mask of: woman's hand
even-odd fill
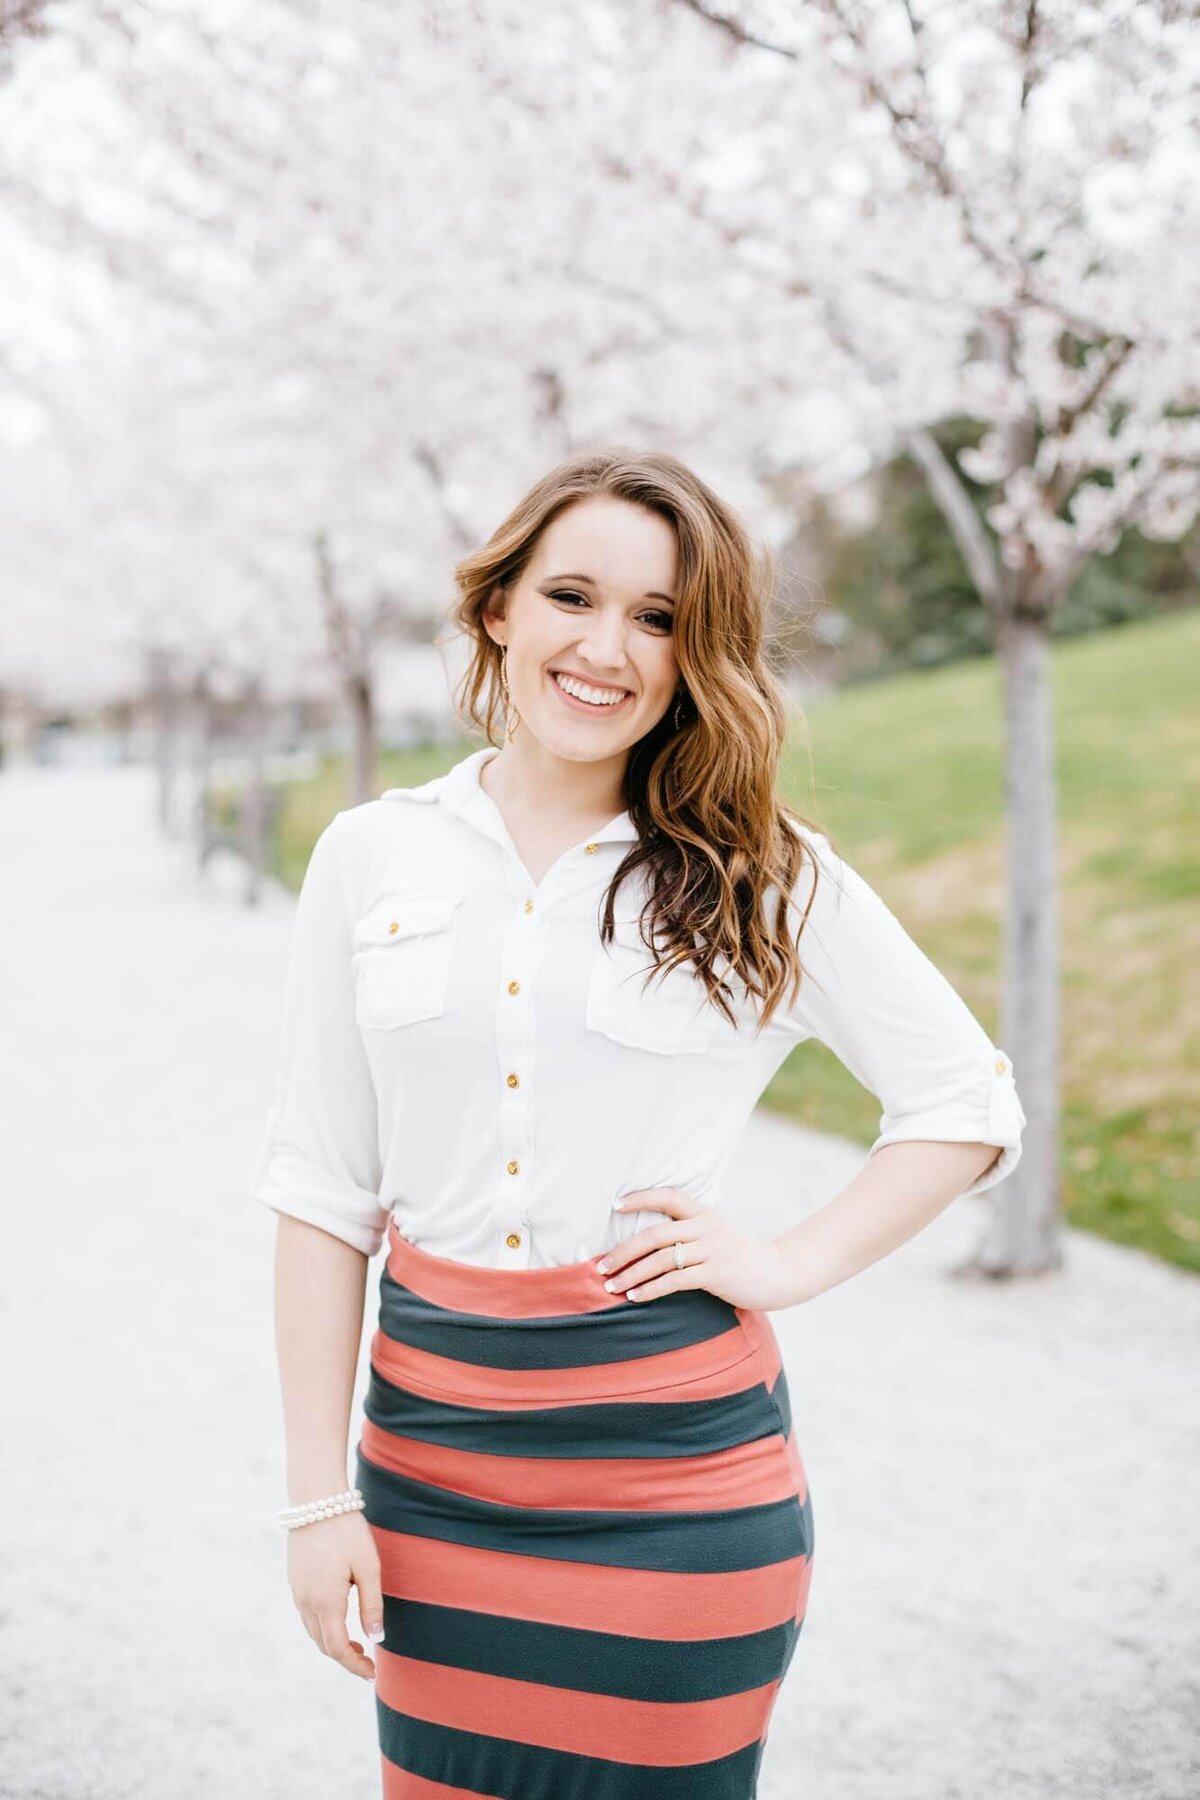
[[[622,1211],[649,1209],[668,1213],[668,1219],[649,1225],[603,1253],[596,1263],[608,1290],[634,1300],[648,1300],[681,1289],[702,1287],[736,1306],[764,1310],[789,1305],[794,1297],[787,1287],[788,1272],[771,1240],[752,1238],[734,1228],[719,1212],[700,1204],[680,1188],[658,1187],[626,1193],[615,1205]],[[685,1267],[676,1269],[672,1247],[677,1240],[684,1244]]]
[[[349,1638],[346,1625],[348,1591],[351,1584],[356,1586],[359,1616],[367,1636],[382,1635],[384,1617],[379,1558],[369,1526],[360,1511],[335,1515],[288,1531],[287,1566],[292,1595],[306,1629],[320,1650],[354,1674],[373,1680],[376,1664],[365,1655],[363,1643]]]

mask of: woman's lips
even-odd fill
[[[620,701],[601,705],[583,701],[564,689],[552,673],[549,678],[556,692],[567,705],[575,710],[583,712],[593,717],[598,717],[614,714],[635,697],[630,692]]]

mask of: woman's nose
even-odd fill
[[[599,626],[577,653],[579,668],[591,670],[596,676],[622,682],[622,672],[628,669],[629,661],[626,651],[624,628],[618,625],[608,629]]]

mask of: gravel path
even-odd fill
[[[31,769],[0,774],[6,929],[0,937],[0,1074],[6,1104],[0,1163],[7,1233],[0,1283],[8,1499],[0,1622],[0,1794],[18,1800],[376,1800],[379,1775],[371,1688],[318,1655],[293,1613],[273,1509],[282,1502],[282,1440],[270,1316],[272,1216],[244,1196],[274,1061],[291,900],[275,889],[257,912],[238,905],[219,869],[205,889],[153,825],[151,776],[143,769]],[[1199,1284],[1141,1255],[1069,1232],[1065,1270],[1012,1289],[955,1283],[945,1273],[982,1226],[986,1197],[961,1201],[898,1253],[808,1306],[775,1315],[814,1503],[816,1560],[806,1628],[779,1700],[764,1765],[763,1800],[1195,1800],[1200,1791]],[[863,1152],[760,1113],[747,1131],[735,1196],[755,1229],[772,1230],[823,1201],[856,1167]],[[373,1265],[358,1395],[364,1388],[378,1264]]]

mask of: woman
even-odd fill
[[[464,702],[489,741],[440,777],[339,812],[316,843],[298,904],[286,1001],[282,1072],[252,1192],[279,1213],[275,1311],[287,1439],[289,1580],[303,1623],[324,1653],[375,1683],[385,1800],[485,1794],[515,1800],[732,1799],[754,1795],[769,1718],[804,1619],[814,1545],[811,1503],[769,1312],[819,1295],[903,1243],[959,1194],[989,1188],[1017,1163],[1024,1119],[1008,1060],[866,882],[774,793],[786,717],[761,651],[767,575],[732,512],[687,468],[667,455],[589,454],[554,468],[458,572],[458,621],[474,643]],[[861,1171],[828,1205],[768,1240],[720,1205],[720,1182],[757,1098],[792,1046],[820,1038],[883,1103],[881,1130]],[[348,1490],[346,1456],[367,1264],[388,1238],[354,1478]],[[376,1660],[346,1634],[349,1585]],[[493,744],[493,710],[503,697],[506,736]]]

